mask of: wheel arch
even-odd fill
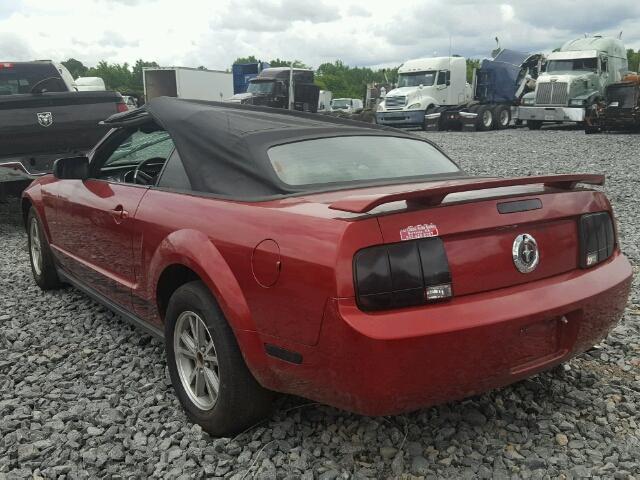
[[[33,205],[33,203],[29,197],[27,196],[23,196],[21,200],[21,209],[23,224],[26,230],[27,228],[28,230],[28,224],[27,226],[28,220],[29,212]]]
[[[41,223],[48,242],[52,243],[52,238],[44,208],[41,189],[40,185],[36,183],[31,185],[23,194],[20,202],[21,204],[21,210],[23,222],[26,232],[28,228],[28,218],[31,208],[34,208]]]
[[[149,264],[149,297],[155,300],[158,316],[163,323],[170,295],[180,286],[190,281],[199,280],[205,284],[222,310],[233,331],[244,330],[255,331],[255,324],[252,319],[248,305],[238,281],[231,268],[215,245],[204,233],[194,230],[181,230],[172,233],[164,239],[156,250]]]
[[[167,297],[159,302],[157,295],[171,293],[188,281],[199,280],[208,288],[231,328],[240,347],[241,352],[248,367],[260,384],[266,387],[277,384],[277,380],[268,365],[266,353],[253,319],[246,299],[238,281],[231,268],[215,245],[204,233],[194,230],[182,230],[171,233],[163,240],[152,257],[148,270],[147,298],[150,300],[149,305],[155,300],[159,321],[164,325],[164,312],[160,315],[160,308],[166,308]]]
[[[426,110],[431,107],[435,108],[439,106],[435,98],[428,96],[420,98],[420,103],[425,105],[425,110]]]

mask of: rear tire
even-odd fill
[[[270,413],[274,394],[258,384],[246,365],[234,334],[213,296],[201,281],[192,281],[178,288],[169,300],[165,324],[165,340],[169,373],[175,391],[189,418],[213,436],[226,436],[235,434],[255,424]]]
[[[59,288],[62,286],[56,270],[54,259],[42,224],[34,207],[31,207],[27,220],[28,248],[32,273],[36,284],[43,290],[51,290]]]
[[[542,126],[542,121],[538,120],[527,120],[527,126],[529,130],[540,130]]]
[[[498,105],[495,109],[495,125],[497,129],[505,129],[509,127],[511,122],[511,111],[509,107],[504,105]]]
[[[493,111],[489,106],[485,105],[481,105],[477,110],[478,115],[476,125],[476,129],[479,131],[486,131],[490,130],[494,128],[495,121],[495,117]]]

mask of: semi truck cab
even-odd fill
[[[620,81],[628,69],[628,64],[624,44],[618,39],[595,36],[575,40],[567,43],[559,51],[550,53],[547,58],[546,71],[538,77],[535,91],[524,95],[516,113],[518,120],[526,120],[530,129],[539,129],[544,122],[584,122],[591,107],[603,98],[605,89],[609,84]]]
[[[383,101],[379,104],[376,114],[376,123],[383,125],[406,127],[423,127],[425,114],[436,107],[441,106],[451,106],[465,104],[471,99],[471,88],[466,79],[466,60],[461,57],[435,57],[410,60],[401,65],[398,71],[398,82],[397,87],[387,93]]]
[[[233,95],[227,102],[265,106],[276,108],[289,108],[289,84],[292,79],[294,95],[294,109],[304,111],[316,113],[318,108],[318,103],[320,88],[314,84],[314,74],[312,70],[296,68],[292,70],[287,67],[272,67],[263,69],[255,78],[250,79],[246,92]]]

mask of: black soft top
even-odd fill
[[[271,146],[311,139],[340,136],[367,135],[404,137],[416,140],[415,136],[390,128],[322,115],[268,108],[216,102],[159,97],[153,99],[141,108],[112,116],[103,123],[113,127],[137,126],[154,122],[171,136],[183,162],[193,190],[212,194],[217,197],[247,201],[268,199],[314,191],[318,191],[318,187],[292,186],[281,181],[272,167],[266,152]]]

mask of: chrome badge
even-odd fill
[[[526,233],[517,236],[513,242],[512,253],[513,261],[518,271],[522,273],[529,273],[536,269],[539,262],[539,252],[536,240],[530,235]]]
[[[53,120],[52,113],[50,112],[41,112],[36,114],[37,115],[37,119],[39,124],[44,127],[48,127],[52,125],[53,124]]]

